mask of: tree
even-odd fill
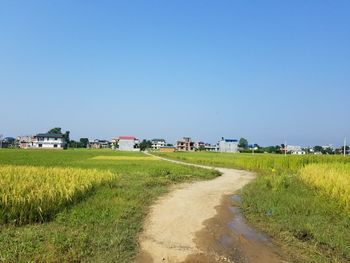
[[[51,129],[46,133],[51,134],[62,134],[61,129],[60,127],[56,127]]]
[[[264,147],[263,150],[264,152],[271,153],[276,153],[276,147],[274,146],[266,146],[268,147]]]
[[[205,151],[206,150],[204,145],[200,145],[198,148],[198,151]]]
[[[80,138],[80,143],[82,148],[87,148],[89,141],[89,139],[87,138]]]
[[[83,145],[85,144],[80,141],[70,140],[69,144],[68,144],[70,148],[85,148],[87,147]]]
[[[332,148],[330,147],[325,147],[327,148],[323,149],[322,153],[327,154],[334,154],[334,152]]]
[[[238,146],[241,148],[245,149],[248,148],[248,141],[244,138],[240,138]]]
[[[65,143],[65,147],[66,149],[68,145],[72,145],[70,143],[70,131],[66,131],[63,135],[62,133],[62,129],[60,127],[56,127],[51,129],[46,133],[51,134],[62,134],[64,140],[66,144]]]
[[[66,131],[63,135],[63,137],[66,143],[69,144],[70,140],[70,131]]]
[[[152,142],[148,140],[146,140],[144,139],[139,145],[141,151],[143,151],[152,147]]]
[[[282,153],[282,147],[280,145],[276,145],[275,148],[275,152],[278,153]]]
[[[321,146],[314,146],[313,150],[314,148],[314,152],[323,152],[323,147]]]

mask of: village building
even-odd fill
[[[219,150],[219,146],[216,144],[211,144],[207,143],[204,145],[205,151],[216,152],[220,151]]]
[[[101,149],[110,148],[111,144],[108,140],[102,140],[96,139],[94,140],[89,140],[89,144],[88,142],[87,148],[97,149]]]
[[[140,143],[139,139],[135,138],[137,137],[129,136],[120,136],[116,138],[113,138],[112,140],[113,148],[117,150],[124,151],[140,151],[139,145]]]
[[[234,139],[224,139],[222,136],[222,138],[218,143],[219,147],[219,151],[222,152],[237,153],[238,151],[238,140]]]
[[[200,150],[204,150],[205,144],[204,142],[200,141],[201,142],[196,142],[194,143],[195,149]]]
[[[210,151],[215,152],[219,150],[217,149],[219,149],[217,144],[213,144],[202,142],[197,142],[196,144],[195,142],[195,147],[197,150],[204,151]]]
[[[22,149],[28,149],[33,147],[34,137],[32,136],[17,136],[16,139],[16,143],[17,147],[18,147]]]
[[[190,139],[192,138],[187,137],[183,137],[182,139],[177,141],[176,148],[176,150],[181,151],[194,151],[195,149],[195,143]]]
[[[152,139],[151,141],[152,145],[152,149],[155,150],[159,150],[160,148],[165,146],[166,145],[166,141],[163,139]]]
[[[291,154],[294,155],[305,155],[306,153],[307,152],[303,150],[300,150],[296,151],[292,151]]]
[[[285,149],[287,152],[288,153],[295,155],[305,155],[306,153],[306,151],[300,146],[287,145]]]
[[[55,149],[64,149],[66,146],[65,140],[64,139],[63,134],[39,133],[33,137],[33,139],[32,144],[33,142],[32,148]]]

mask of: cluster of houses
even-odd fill
[[[66,143],[64,139],[63,134],[55,134],[43,133],[39,133],[39,134],[32,136],[18,136],[16,139],[16,145],[20,148],[28,149],[31,148],[55,149],[65,149],[66,147]]]
[[[150,149],[152,150],[164,152],[185,151],[198,151],[223,152],[234,153],[239,152],[238,139],[232,139],[222,138],[215,144],[206,143],[201,141],[197,142],[193,141],[190,137],[183,137],[174,144],[167,143],[165,139],[156,138],[150,141],[151,146]],[[62,133],[40,133],[32,136],[18,136],[17,138],[7,137],[0,140],[0,148],[5,148],[14,147],[26,149],[66,149],[68,145]],[[111,148],[111,149],[123,151],[140,151],[142,142],[137,138],[133,136],[121,136],[113,138],[111,141],[98,139],[92,140],[86,140],[86,148],[97,149]],[[286,153],[295,155],[314,154],[319,154],[336,151],[336,147],[331,145],[327,146],[307,147],[288,145],[281,149],[281,151]],[[350,154],[349,147],[345,153]]]
[[[190,137],[184,137],[177,141],[175,145],[166,143],[165,139],[159,139],[159,138],[151,140],[151,150],[157,150],[163,152],[186,151],[190,151],[203,150],[207,151],[228,152],[238,152],[238,140],[232,139],[226,139],[222,138],[218,143],[214,145],[202,142],[196,142],[192,141]],[[123,151],[140,151],[140,140],[135,137],[131,136],[121,136],[112,139],[110,148]]]
[[[298,146],[288,145],[283,148],[282,151],[293,155],[298,155],[313,154],[317,155],[324,154],[321,152],[329,150],[332,152],[334,152],[336,151],[336,147],[332,145],[320,146],[320,149],[315,149],[315,147],[306,147]]]
[[[165,139],[161,139],[159,138],[151,140],[151,149],[164,152],[185,151],[194,151],[199,150],[219,152],[232,152],[230,153],[238,152],[238,140],[234,139],[228,139],[222,138],[217,144],[212,144],[192,141],[191,137],[184,137],[177,141],[175,145],[167,143]],[[44,133],[40,133],[32,136],[18,136],[16,139],[12,138],[12,146],[24,149],[63,149],[67,148],[67,143],[64,138],[63,134]],[[141,141],[137,138],[133,136],[120,136],[114,138],[110,141],[97,139],[93,140],[89,140],[86,147],[94,149],[112,148],[113,149],[123,151],[140,151],[140,145]],[[2,147],[5,148],[8,146],[4,141]]]

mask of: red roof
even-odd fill
[[[132,136],[119,136],[119,140],[135,140],[136,138]]]

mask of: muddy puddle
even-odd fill
[[[212,263],[222,262],[247,263],[265,263],[286,262],[282,254],[266,235],[256,230],[247,223],[240,210],[239,205],[241,201],[240,195],[225,196],[220,206],[216,207],[217,215],[213,218],[206,220],[204,224],[204,228],[195,235],[195,242],[200,251],[206,251],[202,253],[188,256],[184,262],[187,263],[191,262]]]

